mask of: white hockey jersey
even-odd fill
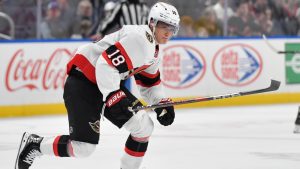
[[[103,95],[103,100],[104,102],[109,93],[119,89],[121,80],[124,80],[134,75],[136,83],[144,100],[150,104],[158,103],[163,98],[165,98],[162,84],[160,78],[159,65],[160,59],[158,55],[159,46],[156,44],[151,31],[148,25],[127,25],[122,27],[119,31],[113,33],[106,36],[98,42],[92,43],[79,47],[75,55],[67,66],[67,73],[70,73],[71,68],[75,66],[80,69],[89,80],[97,84],[99,89]]]

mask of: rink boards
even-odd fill
[[[213,101],[183,105],[177,107],[192,107],[225,106],[263,104],[290,103],[295,103],[300,102],[300,54],[294,54],[280,55],[271,50],[261,38],[248,38],[244,39],[236,38],[223,39],[217,38],[212,39],[174,39],[169,44],[161,46],[160,50],[161,60],[160,76],[165,87],[166,96],[179,100],[196,97],[205,96],[210,96],[252,90],[267,87],[271,79],[280,80],[282,84],[278,91],[270,93]],[[0,42],[0,60],[2,64],[0,69],[1,79],[0,91],[1,95],[0,104],[0,117],[33,115],[65,113],[62,96],[64,83],[66,76],[66,64],[70,59],[78,47],[82,44],[89,43],[86,41],[13,41],[13,42]],[[273,46],[281,50],[295,50],[300,49],[300,39],[294,38],[281,37],[269,39]],[[140,98],[134,79],[131,79],[131,91]]]

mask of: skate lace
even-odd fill
[[[42,155],[42,153],[37,150],[34,149],[30,151],[27,155],[23,161],[31,165],[32,164],[34,159],[36,159],[34,158]]]

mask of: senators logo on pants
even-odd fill
[[[100,121],[98,120],[94,122],[89,122],[89,124],[93,131],[97,133],[100,133]]]

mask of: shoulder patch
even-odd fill
[[[153,39],[152,35],[150,35],[146,30],[146,36],[149,42],[152,43],[153,43]]]

